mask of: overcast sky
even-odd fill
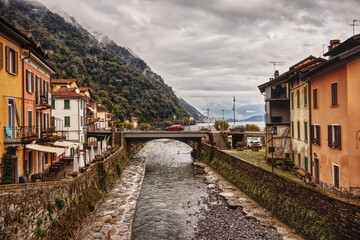
[[[118,44],[129,48],[148,63],[152,70],[162,76],[167,84],[173,87],[176,94],[204,113],[208,107],[214,111],[213,116],[220,115],[219,109],[225,109],[225,113],[231,115],[233,95],[237,97],[237,105],[262,104],[264,100],[257,87],[258,85],[269,80],[273,73],[273,66],[270,62],[284,62],[283,66],[275,66],[281,73],[308,55],[322,56],[323,48],[327,49],[327,45],[331,39],[345,40],[352,35],[352,29],[349,25],[353,19],[360,19],[360,1],[350,0],[337,1],[329,0],[300,0],[296,1],[282,0],[145,0],[38,0],[55,12],[63,11],[72,16],[88,30],[102,32]],[[360,33],[360,27],[356,27],[354,33]]]

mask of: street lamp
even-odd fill
[[[275,127],[271,127],[270,129],[270,133],[272,136],[271,140],[272,144],[271,150],[272,156],[272,173],[274,170],[274,159],[273,155],[274,151],[274,135],[278,134],[277,133],[277,128]]]

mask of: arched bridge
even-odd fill
[[[145,143],[152,140],[161,139],[172,139],[180,141],[185,143],[189,145],[195,149],[198,149],[199,144],[201,143],[201,139],[207,134],[207,132],[203,132],[197,131],[199,132],[191,131],[175,131],[171,132],[163,131],[131,131],[127,132],[124,132],[124,136],[125,140],[130,148],[131,149],[132,147],[137,145],[141,143]]]

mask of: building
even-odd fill
[[[273,78],[269,81],[259,86],[258,87],[260,91],[265,97],[265,108],[266,114],[265,125],[267,143],[266,154],[267,161],[278,160],[286,160],[290,159],[291,148],[290,127],[290,113],[289,82],[289,73],[287,72],[279,76],[279,72],[276,70]]]
[[[325,59],[315,57],[310,55],[310,56],[297,63],[289,68],[290,98],[290,110],[291,144],[292,152],[291,157],[295,165],[296,165],[301,169],[307,172],[311,172],[310,161],[311,157],[310,148],[310,116],[309,107],[310,103],[309,84],[305,79],[300,79],[302,75],[326,61]]]
[[[335,188],[340,190],[345,189],[355,194],[360,194],[360,148],[360,109],[358,105],[360,101],[360,35],[355,35],[344,42],[340,44],[338,40],[330,42],[329,51],[323,56],[330,56],[329,60],[308,73],[302,76],[303,79],[309,79],[311,86],[311,109],[310,113],[311,121],[311,135],[314,178],[317,183],[324,183]]]
[[[111,129],[111,125],[113,114],[109,112],[103,107],[99,104],[97,104],[97,116],[98,120],[96,129],[99,130],[109,130]]]
[[[64,134],[66,140],[83,144],[86,140],[86,109],[87,97],[81,94],[79,88],[71,88],[63,87],[58,90],[52,92],[53,99],[52,104],[52,121],[56,132]]]

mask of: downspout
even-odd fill
[[[31,56],[31,47],[29,50],[29,55],[26,57],[22,59],[22,120],[23,126],[25,123],[25,91],[24,80],[25,82],[24,69],[24,60],[29,59]],[[25,143],[23,146],[23,158],[24,160],[26,156],[24,155],[26,154],[25,149]],[[18,183],[18,182],[19,177],[18,176],[14,183]],[[29,164],[28,162],[27,164]],[[19,175],[18,173],[17,175]],[[24,129],[25,131],[25,128]],[[23,167],[24,169],[24,166]],[[26,167],[27,169],[27,166]],[[18,172],[18,169],[17,170]]]

